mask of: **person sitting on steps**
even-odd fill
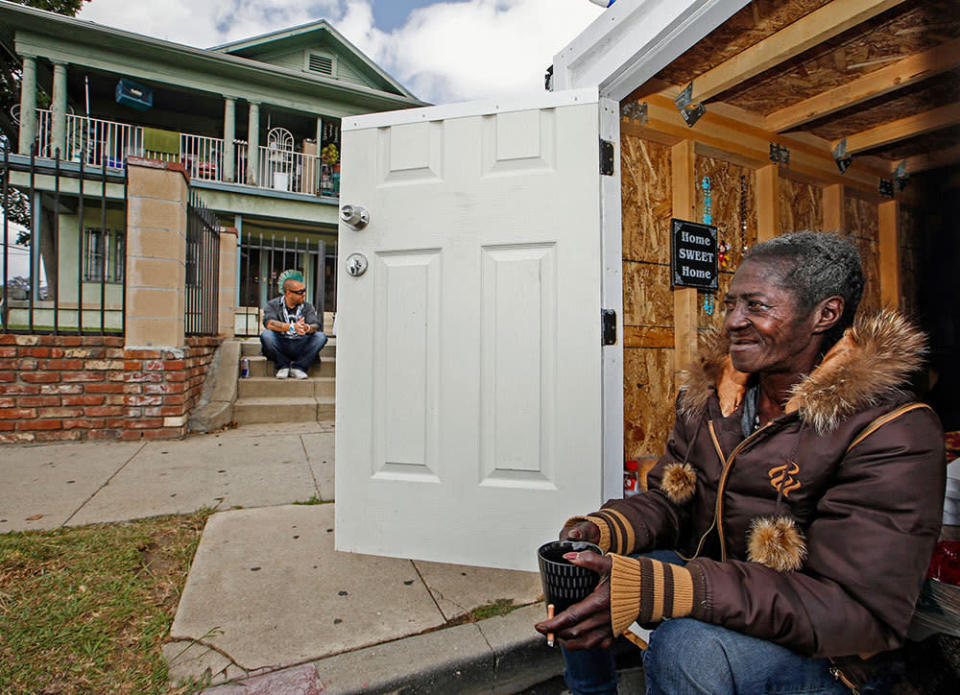
[[[297,379],[307,379],[310,366],[319,359],[319,353],[327,342],[327,338],[320,328],[320,322],[315,308],[305,300],[305,289],[301,272],[288,270],[280,276],[280,286],[284,294],[269,301],[264,309],[263,324],[266,329],[260,335],[262,354],[277,365],[276,379],[285,379],[291,376]]]

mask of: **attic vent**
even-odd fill
[[[324,75],[333,76],[334,70],[334,65],[332,57],[310,53],[308,59],[308,67],[309,71],[319,73]]]

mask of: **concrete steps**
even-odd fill
[[[309,378],[301,380],[290,378],[283,380],[275,378],[276,366],[260,354],[260,344],[258,338],[241,342],[240,360],[248,360],[250,376],[246,378],[237,378],[237,399],[233,404],[233,420],[241,425],[249,424],[314,421],[332,424],[335,420],[335,396],[336,350],[335,339],[331,339],[320,353],[321,362],[312,366],[308,373]]]

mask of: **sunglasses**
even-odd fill
[[[306,291],[305,289],[300,289],[298,290],[285,290],[288,292],[299,295],[304,295]]]

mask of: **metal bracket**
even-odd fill
[[[678,110],[681,110],[690,105],[692,99],[693,81],[691,81],[673,100]]]
[[[615,151],[614,143],[600,138],[600,175],[613,176],[615,171],[615,165],[614,161]]]
[[[621,108],[621,118],[626,118],[637,123],[639,125],[645,125],[648,121],[648,106],[646,102],[633,102],[625,102]]]
[[[883,196],[889,198],[894,198],[894,182],[889,179],[880,179],[878,189],[879,193]]]
[[[847,170],[852,162],[852,156],[847,156],[846,141],[846,136],[834,147],[832,155],[842,175]]]
[[[769,158],[771,162],[788,166],[790,162],[790,151],[786,146],[770,142],[769,145]]]
[[[674,103],[683,119],[688,127],[692,127],[705,113],[705,108],[703,104],[692,104],[693,80],[673,99]]]
[[[695,106],[686,107],[680,110],[680,115],[686,123],[688,127],[692,127],[705,113],[705,108],[703,104],[698,104]]]
[[[617,344],[617,313],[613,310],[601,309],[602,329],[602,345],[607,346]]]
[[[906,167],[906,160],[902,160],[892,174],[898,191],[903,191],[907,184],[910,177]]]

